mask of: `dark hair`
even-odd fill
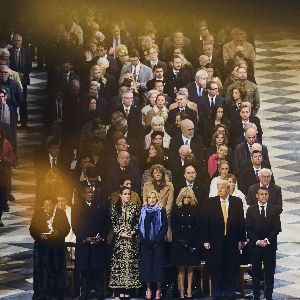
[[[215,81],[211,80],[209,81],[208,81],[206,85],[206,89],[211,90],[211,85],[213,84],[217,84]]]
[[[178,55],[174,55],[172,59],[173,62],[175,58],[177,58],[181,59],[182,58]]]
[[[119,198],[115,205],[115,209],[117,213],[117,216],[120,217],[122,213],[122,202],[120,195],[119,197]],[[119,191],[119,194],[121,195],[122,194],[125,189],[126,191],[126,189],[130,191],[131,194],[131,189],[125,186],[122,186]]]
[[[154,71],[157,69],[162,69],[164,68],[160,65],[154,65],[153,70]]]
[[[131,57],[136,57],[140,58],[140,55],[138,50],[137,49],[133,49],[129,51],[128,56]]]
[[[98,177],[99,176],[99,172],[97,168],[98,167],[96,167],[93,165],[89,166],[88,166],[86,170],[86,176],[92,178]]]
[[[204,66],[206,69],[209,68],[213,68],[214,70],[214,66],[213,63],[210,62],[208,63]]]
[[[262,155],[262,151],[258,150],[253,150],[251,153],[251,158],[253,155],[258,153]]]
[[[124,86],[130,88],[131,88],[131,83],[132,85],[133,80],[129,78],[125,78],[125,80],[124,78],[120,86],[120,87]]]
[[[217,112],[218,109],[221,108],[223,109],[223,116],[221,120],[222,120],[222,124],[225,117],[224,116],[224,107],[221,105],[215,105],[211,111],[210,114],[211,119],[214,120],[215,120]]]
[[[164,133],[161,131],[153,131],[153,133],[151,135],[151,140],[152,140],[158,135],[162,136],[162,139],[164,137]]]
[[[176,115],[176,116],[180,116],[180,120],[183,121],[181,120],[189,119],[189,117],[187,113],[183,111],[182,112],[178,112]]]
[[[104,40],[105,41],[98,42],[97,48],[102,47],[106,50],[108,49],[108,43]]]
[[[268,191],[268,188],[264,186],[260,186],[258,189],[256,194],[258,194],[258,191],[261,190]]]
[[[59,139],[53,137],[48,140],[46,146],[47,144],[47,149],[48,149],[53,146],[60,146],[60,142]]]

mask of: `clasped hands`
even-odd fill
[[[134,234],[136,233],[133,229],[132,231],[128,231],[123,233],[121,233],[121,237],[128,238],[128,239],[132,239]]]
[[[258,240],[256,243],[256,245],[263,248],[267,246],[268,244],[267,240]]]
[[[245,242],[241,241],[239,241],[238,244],[238,250],[242,250],[244,248],[245,244]],[[211,248],[211,244],[209,243],[204,243],[204,245],[203,243],[204,247],[206,250],[210,250]]]
[[[56,237],[58,233],[57,230],[52,230],[48,233],[41,233],[41,239],[46,240],[49,238]]]
[[[104,241],[105,240],[98,235],[100,234],[98,234],[94,237],[90,237],[86,238],[84,242],[86,243],[93,244],[99,244],[99,243]]]

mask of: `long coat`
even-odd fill
[[[109,209],[105,204],[93,203],[93,201],[90,207],[86,202],[80,202],[72,208],[72,218],[71,218],[73,230],[76,236],[76,264],[80,272],[81,271],[86,271],[92,269],[98,269],[103,270],[105,266],[107,252],[106,241],[109,229]],[[99,233],[100,238],[101,236],[105,241],[99,244],[90,244],[84,242],[87,237],[95,237]]]
[[[11,168],[14,163],[16,158],[15,155],[13,148],[10,142],[5,138],[3,142],[3,145],[1,149],[0,147],[0,157],[5,157],[5,159],[1,160],[0,165],[0,186],[8,187],[11,175]]]
[[[224,231],[224,221],[221,206],[220,197],[216,196],[209,199],[207,203],[205,214],[205,220],[203,228],[203,242],[210,242],[211,248],[208,252],[207,263],[207,269],[210,274],[214,275],[222,270],[222,263],[225,259],[226,264],[228,267],[226,271],[229,277],[235,275],[239,267],[239,260],[238,241],[246,241],[245,224],[242,200],[233,196],[229,196],[229,203],[227,225],[226,242],[225,244]]]

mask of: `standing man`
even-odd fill
[[[265,296],[266,300],[272,300],[272,296],[274,284],[274,278],[276,263],[277,235],[281,232],[280,215],[279,208],[268,203],[269,193],[267,188],[262,186],[257,190],[256,197],[258,201],[255,205],[248,208],[246,216],[246,228],[249,240],[249,244],[252,255],[252,272],[253,290],[254,300],[260,299],[260,281],[262,274],[262,263],[264,264],[265,284],[266,285]]]
[[[30,53],[29,49],[25,48],[22,44],[22,36],[19,34],[13,34],[13,46],[10,50],[10,65],[11,69],[19,73],[23,88],[23,94],[24,100],[20,106],[20,113],[21,129],[28,129],[27,121],[28,123],[27,106],[27,87],[30,83],[30,78],[29,76],[32,69],[32,62]]]
[[[240,264],[239,259],[240,250],[242,249],[246,240],[245,223],[243,209],[243,205],[241,199],[229,195],[230,186],[226,180],[222,180],[217,184],[218,196],[210,198],[207,203],[206,210],[203,214],[206,216],[204,224],[204,246],[207,251],[208,249],[207,267],[212,280],[213,299],[218,299],[221,295],[221,289],[222,283],[224,280],[225,286],[224,297],[233,297],[235,294],[235,285],[236,277],[238,273]]]

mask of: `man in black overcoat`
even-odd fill
[[[280,209],[268,202],[269,196],[268,188],[261,186],[257,191],[256,197],[258,202],[254,205],[248,208],[246,218],[246,228],[249,240],[249,245],[252,255],[252,276],[254,300],[260,299],[260,281],[262,274],[262,263],[264,264],[265,286],[266,284],[265,295],[266,300],[271,300],[274,286],[274,277],[276,262],[277,236],[281,230],[280,217]]]
[[[92,188],[88,186],[83,186],[81,192],[81,200],[72,209],[72,227],[76,237],[76,266],[80,272],[81,282],[81,295],[80,299],[84,300],[88,298],[91,287],[91,283],[95,282],[96,299],[103,299],[104,285],[104,277],[105,265],[107,258],[107,249],[106,242],[109,230],[109,207],[103,202],[93,201],[93,192]]]
[[[230,188],[227,181],[221,180],[218,184],[218,196],[210,198],[207,202],[206,208],[204,213],[205,219],[203,231],[204,245],[205,249],[208,250],[207,263],[207,268],[208,272],[211,276],[212,284],[213,299],[218,299],[221,295],[221,288],[223,281],[225,285],[224,295],[227,299],[235,295],[235,280],[238,273],[240,264],[239,259],[240,250],[242,249],[246,240],[245,225],[242,202],[239,198],[229,195]]]

